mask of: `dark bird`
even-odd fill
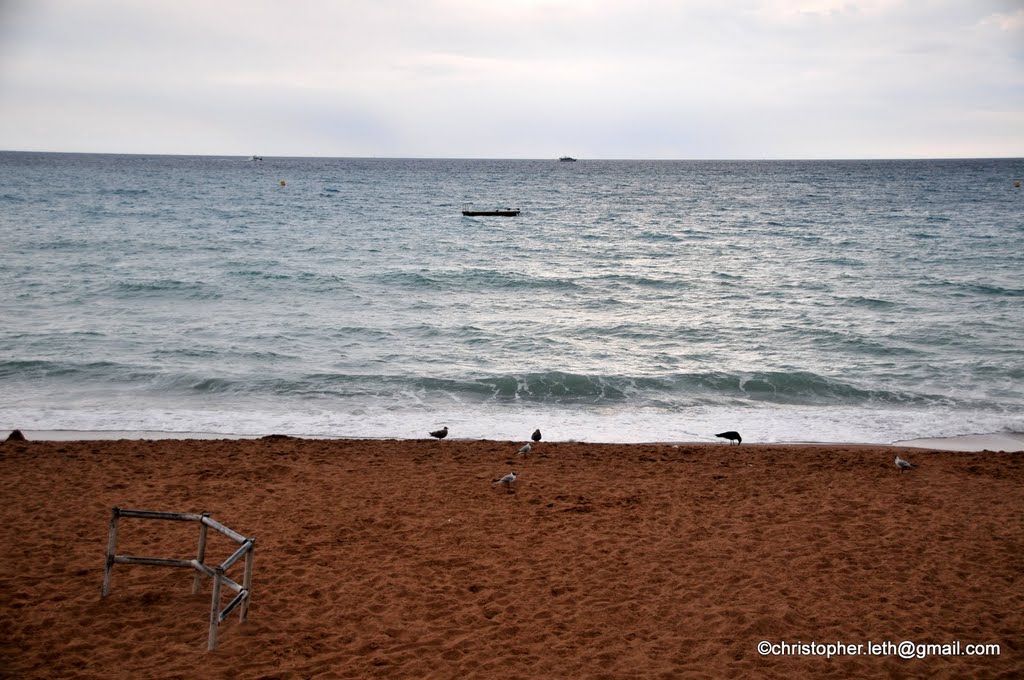
[[[897,455],[895,458],[895,465],[899,468],[901,472],[913,468],[918,467]]]
[[[734,431],[728,431],[717,434],[714,436],[727,439],[731,441],[735,441],[737,445],[741,444],[742,440],[741,436],[738,432]]]
[[[430,435],[438,439],[442,439],[446,437],[448,433],[448,427],[446,426],[439,430],[430,432]]]
[[[533,433],[531,438],[533,442],[538,442],[540,441],[542,437],[541,432],[538,427]]]

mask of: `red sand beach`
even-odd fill
[[[1024,677],[1024,454],[834,445],[611,445],[543,442],[522,459],[514,442],[511,441],[211,440],[8,442],[0,446],[4,557],[0,562],[0,678],[469,678]],[[217,650],[206,651],[211,589],[192,595],[193,570],[116,564],[109,598],[99,598],[112,507],[206,513],[256,542],[252,600],[246,623],[233,616],[221,626]],[[117,553],[190,559],[197,549],[195,524],[122,518]],[[1000,652],[971,656],[933,651],[917,659],[869,652],[866,644],[996,644]],[[759,642],[863,645],[860,655],[761,655]],[[218,563],[236,544],[211,539],[206,563]],[[511,493],[491,481],[514,468],[521,474]],[[900,473],[892,462],[897,452],[920,467]]]

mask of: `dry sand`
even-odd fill
[[[3,556],[0,560],[0,678],[433,678],[1024,677],[1024,455],[860,446],[605,445],[543,442],[525,459],[515,455],[521,441],[253,440],[10,442],[0,445]],[[191,595],[192,570],[117,564],[110,597],[100,598],[108,524],[112,507],[206,513],[257,542],[252,606],[245,624],[234,616],[221,627],[219,649],[206,652],[210,594]],[[777,643],[996,643],[999,656],[761,656],[756,649],[761,640]],[[196,524],[122,519],[117,553],[189,559],[195,555]],[[225,558],[236,546],[214,534],[207,563]],[[513,468],[521,473],[512,494],[490,482]],[[896,452],[920,466],[903,474],[892,463]]]

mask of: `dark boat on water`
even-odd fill
[[[467,210],[462,210],[462,215],[471,217],[486,216],[503,216],[507,217],[518,216],[521,210],[515,209],[478,210],[465,209]]]
[[[571,157],[567,156],[564,156],[559,158],[560,163],[561,162],[574,162],[578,159]]]

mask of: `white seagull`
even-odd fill
[[[518,454],[522,455],[526,455],[530,453],[532,447],[530,443],[527,443],[518,450]]]
[[[516,481],[517,477],[517,473],[515,471],[511,471],[510,473],[500,478],[501,479],[494,480],[493,484],[500,484],[505,486],[510,489],[512,484]]]
[[[903,459],[898,455],[895,458],[895,464],[901,471],[908,470],[917,466],[913,464],[908,461]]]

